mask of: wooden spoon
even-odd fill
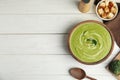
[[[87,76],[84,70],[80,68],[71,68],[69,71],[69,72],[71,75],[72,76],[77,79],[80,80],[86,77],[87,78],[91,80],[95,80],[97,79]]]

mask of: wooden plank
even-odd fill
[[[24,75],[26,76],[22,75],[24,76],[21,75],[8,77],[8,74],[6,78],[5,74],[3,77],[5,77],[0,79],[3,80],[11,80],[9,79],[14,80],[78,80],[68,75],[39,75],[35,76],[37,75],[31,75],[33,76],[29,75]],[[97,78],[97,80],[112,80],[110,79],[115,80],[117,80],[111,76],[107,75],[90,75]],[[88,79],[82,79],[85,80],[90,80]],[[107,77],[106,78],[106,76],[107,76]],[[108,78],[108,76],[109,76],[109,77]]]
[[[67,42],[68,38],[67,40],[68,37],[66,33],[66,36],[65,34],[53,35],[41,34],[43,35],[0,35],[0,54],[20,54],[18,55],[27,54],[39,54],[43,55],[48,54],[69,54]],[[118,51],[119,49],[117,45],[115,44],[114,52]]]
[[[75,60],[69,55],[0,55],[0,65],[1,63],[0,70],[0,74],[2,79],[0,80],[39,80],[37,79],[41,80],[43,79],[48,80],[49,77],[51,79],[49,80],[55,79],[53,80],[58,80],[62,79],[64,80],[72,78],[70,77],[69,76],[68,70],[73,67],[80,67],[84,69],[87,73],[87,74],[96,78],[99,80],[99,78],[103,80],[103,79],[107,79],[111,78],[111,80],[114,80],[114,77],[110,76],[109,72],[106,71],[104,67],[105,67],[106,63],[102,63],[98,65],[88,66],[84,65],[79,63]],[[65,79],[62,78],[66,77],[65,78]],[[101,77],[104,76],[103,78]]]
[[[58,75],[46,75],[42,76],[44,75],[40,76],[41,75],[37,76],[33,75],[35,76],[21,76],[23,77],[19,76],[10,78],[13,80],[78,80],[70,76]],[[105,77],[109,75],[92,75],[98,78],[96,79],[99,80],[112,80],[110,79],[115,80],[117,80],[111,76],[107,77]],[[6,79],[5,77],[4,80],[10,80],[8,78]],[[90,80],[88,79],[84,78],[86,79],[82,79],[85,80]]]
[[[42,55],[47,54],[68,54],[67,41],[67,35],[48,35],[44,34],[42,35],[1,35],[0,38],[0,54],[44,54]]]
[[[0,14],[50,14],[48,13],[52,14],[57,13],[57,14],[66,13],[64,14],[73,13],[80,13],[80,11],[78,9],[78,5],[80,1],[78,0],[1,0],[0,3]],[[88,12],[91,13],[95,13],[94,10],[94,8],[90,8],[92,9]],[[94,6],[93,4],[92,7]]]
[[[55,14],[53,13],[58,14],[67,14],[71,13],[72,14],[76,13],[79,14],[80,12],[78,9],[78,5],[80,1],[78,0],[1,0],[0,3],[0,14]],[[92,5],[91,10],[87,13],[95,13],[95,9],[94,5]],[[119,0],[115,0],[115,1],[120,2]]]
[[[79,14],[81,15],[77,14],[79,15],[0,15],[0,34],[4,33],[3,34],[19,33],[68,33],[71,28],[77,24],[82,21],[91,19],[94,20],[99,20],[97,16],[95,15],[97,14]]]

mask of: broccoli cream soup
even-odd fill
[[[112,39],[110,34],[106,28],[102,25],[94,22],[85,22],[87,23],[83,23],[79,25],[75,28],[74,28],[69,37],[69,46],[71,51],[74,56],[74,57],[83,62],[88,63],[94,63],[99,61],[106,57],[109,53],[111,49],[112,43]]]

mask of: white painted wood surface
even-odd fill
[[[116,44],[114,50],[112,54],[107,60],[100,64],[96,65],[89,65],[89,66],[82,64],[78,62],[74,59],[72,57],[69,53],[67,46],[67,39],[69,31],[74,26],[78,23],[82,21],[91,19],[100,21],[102,20],[98,19],[94,11],[94,4],[91,9],[88,13],[83,14],[78,11],[77,7],[77,3],[78,5],[79,0],[0,0],[0,80],[76,80],[70,76],[68,72],[69,69],[73,67],[80,67],[84,69],[87,73],[89,75],[93,77],[97,78],[97,80],[116,80],[106,69],[105,71],[105,67],[111,60],[116,54],[119,50],[119,49]],[[118,0],[115,1],[119,2]]]
[[[80,0],[1,0],[0,3],[1,3],[0,6],[0,14],[47,14],[51,13],[49,14],[54,13],[58,14],[71,13],[80,13],[78,9],[77,10],[77,5],[79,1]],[[92,10],[91,8],[90,13],[93,13],[93,9]]]
[[[4,34],[9,33],[68,33],[69,30],[78,23],[82,21],[91,19],[101,21],[96,17],[95,16],[97,15],[93,14],[87,14],[87,17],[86,14],[67,14],[63,15],[65,14],[59,15],[55,14],[45,15],[47,14],[43,15],[43,14],[41,15],[0,15],[0,23],[1,21],[0,28],[0,33],[6,33]]]

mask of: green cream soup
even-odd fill
[[[75,57],[79,60],[83,62],[90,63],[98,62],[99,61],[106,57],[110,51],[112,44],[112,39],[110,34],[106,29],[106,28],[101,25],[97,23],[91,22],[86,22],[88,23],[84,23],[77,26],[72,32],[70,36],[69,44],[70,46],[71,51]]]

